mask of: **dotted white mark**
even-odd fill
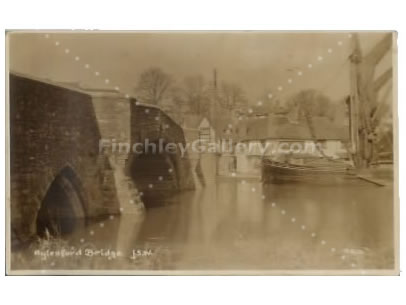
[[[250,108],[248,111],[250,114],[253,113],[253,110]]]
[[[104,83],[105,82],[107,84],[111,81],[109,79],[105,79]]]
[[[59,46],[60,44],[59,40],[58,42],[57,40],[55,43],[55,46]]]
[[[65,52],[67,54],[71,53],[70,52],[70,50],[69,49],[65,49],[64,53]]]
[[[134,204],[134,200],[132,199],[129,200],[130,204]]]
[[[277,90],[278,88],[278,91],[282,91],[283,89],[283,87],[282,86],[278,86]]]
[[[131,97],[129,96],[131,95],[127,94],[126,93],[125,98],[129,99]]]
[[[301,227],[301,230],[305,230],[306,228],[305,224],[304,226],[303,224]]]
[[[313,232],[311,235],[312,238],[315,238],[316,237],[316,233]]]
[[[89,69],[90,67],[90,65],[88,64],[86,64],[84,65],[85,69]]]
[[[258,101],[257,104],[258,106],[262,106],[263,102],[262,104],[262,101]]]
[[[314,66],[313,65],[309,63],[308,66],[309,70],[310,69]]]
[[[298,71],[297,74],[298,76],[302,76],[303,74],[303,72],[302,71]]]
[[[155,120],[157,120],[158,122],[159,118],[158,115],[157,117],[156,115]]]
[[[271,206],[274,207],[276,206],[276,203],[274,202],[272,202]]]
[[[172,173],[173,169],[171,168],[169,168],[168,171],[170,173]]]
[[[90,235],[94,235],[94,231],[92,231],[94,230],[90,231]]]
[[[338,46],[342,46],[343,42],[342,41],[338,41],[337,44]]]
[[[237,174],[233,172],[231,175],[233,177],[237,176],[235,175]]]
[[[117,91],[121,91],[120,90],[119,86],[115,86],[115,88],[113,88]]]
[[[321,242],[322,245],[325,245],[326,243],[325,239],[324,241],[323,239]]]
[[[330,249],[332,251],[330,252],[335,252],[336,250],[334,247]]]
[[[353,35],[352,34],[348,34],[348,38],[352,38]]]
[[[342,260],[345,260],[346,258],[345,254],[344,256],[343,254],[341,257]]]
[[[104,223],[100,223],[99,225],[102,229],[104,227]]]
[[[51,262],[51,264],[50,264],[52,267],[55,266],[55,262]]]
[[[285,215],[286,213],[285,209],[284,211],[283,209],[281,212],[282,215]]]
[[[99,76],[100,74],[101,73],[97,71],[93,74],[95,74],[95,76]]]
[[[355,268],[357,265],[354,263],[352,263],[351,266],[353,268]]]
[[[333,51],[330,47],[328,50],[328,54],[329,52],[331,54]]]
[[[149,188],[153,188],[153,184],[149,184],[148,186]]]
[[[257,191],[256,190],[254,187],[250,190],[253,192]]]
[[[82,238],[80,240],[81,243],[84,243],[85,240]]]
[[[111,221],[112,220],[114,219],[114,215],[110,215],[109,217]]]
[[[163,179],[162,175],[161,177],[160,175],[158,178],[159,181],[162,181]]]
[[[145,194],[142,192],[140,192],[139,195],[142,196]]]
[[[320,61],[324,60],[323,59],[323,57],[322,56],[318,56],[317,60]]]
[[[293,81],[292,79],[288,79],[287,81],[290,85]]]
[[[145,109],[145,113],[149,113],[149,109]]]
[[[271,100],[273,96],[270,92],[268,95],[269,100],[270,98]]]
[[[296,218],[292,217],[294,218],[291,218],[291,222],[293,223],[296,222]]]
[[[78,57],[77,55],[75,58],[75,61],[79,61],[80,59],[79,55]]]
[[[263,194],[261,198],[264,200],[266,199],[266,196],[264,195]]]
[[[124,210],[123,206],[122,208],[121,206],[119,210],[121,211],[119,212],[121,212],[125,211]]]
[[[51,36],[49,34],[45,34],[45,38],[47,39]]]

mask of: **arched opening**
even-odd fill
[[[177,159],[178,157],[175,153],[157,152],[144,152],[133,157],[129,165],[130,174],[138,189],[143,193],[142,200],[147,208],[169,204],[171,196],[179,190],[178,174],[179,168]]]
[[[59,173],[51,184],[42,202],[37,218],[36,226],[38,236],[44,236],[47,232],[53,236],[61,236],[71,233],[81,226],[85,225],[85,216],[86,216],[83,197],[80,182],[71,168],[66,167]]]

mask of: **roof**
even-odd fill
[[[243,141],[252,140],[280,139],[291,140],[312,140],[313,138],[307,123],[302,121],[297,123],[293,123],[285,116],[277,115],[274,115],[263,118],[251,119],[242,121],[238,126],[238,131],[239,139]],[[349,140],[349,133],[348,126],[341,126],[333,123],[326,117],[313,117],[313,124],[316,138],[319,140]]]

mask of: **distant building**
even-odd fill
[[[225,117],[221,117],[212,121],[208,117],[191,114],[188,114],[183,117],[181,124],[180,124],[185,131],[190,130],[194,130],[198,132],[198,139],[202,140],[208,143],[213,143],[224,140],[229,140],[235,136],[235,130],[233,122]]]
[[[320,158],[322,154],[319,149],[316,149],[315,144],[317,142],[325,156],[337,159],[342,158],[348,158],[348,154],[346,146],[349,141],[349,131],[348,126],[339,125],[332,122],[326,117],[313,117],[312,122],[314,133],[313,135],[307,123],[303,121],[297,122],[291,122],[286,115],[272,115],[262,118],[252,118],[241,121],[236,128],[236,135],[239,141],[244,143],[249,149],[247,153],[243,154],[236,153],[237,159],[237,172],[255,174],[259,175],[261,159],[265,156],[277,160],[283,160],[287,158],[291,158],[293,162],[302,163],[309,159]]]
[[[191,114],[184,117],[182,125],[187,142],[191,143],[195,140],[200,140],[201,142],[198,146],[206,148],[205,153],[206,158],[214,158],[215,162],[216,174],[221,175],[227,175],[235,171],[236,167],[236,159],[232,152],[232,143],[228,146],[231,149],[227,150],[220,149],[223,142],[227,142],[235,137],[235,130],[233,122],[227,119],[227,115],[218,115],[218,118],[212,121],[209,118]],[[193,158],[201,158],[195,155],[197,154],[192,152]]]

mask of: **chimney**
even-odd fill
[[[213,85],[215,92],[217,89],[217,73],[216,69],[214,69],[213,74]]]

